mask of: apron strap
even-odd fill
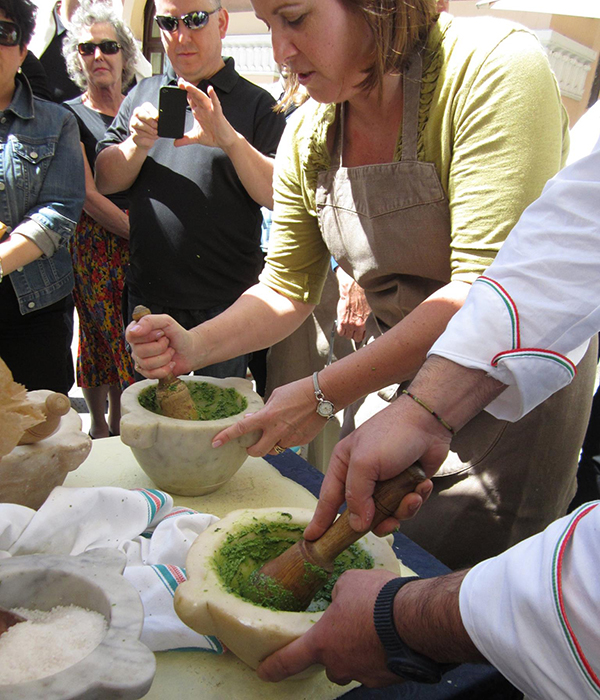
[[[402,161],[417,161],[418,128],[419,118],[420,97],[422,81],[422,54],[418,52],[413,55],[410,65],[403,76],[403,115],[402,138]]]
[[[341,103],[339,106],[339,118],[338,122],[339,126],[336,130],[332,155],[331,154],[330,168],[334,170],[339,170],[342,166],[342,151],[344,135],[345,107],[345,103]]]

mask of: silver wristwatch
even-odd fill
[[[314,391],[317,402],[316,412],[321,416],[330,419],[334,416],[335,408],[332,402],[325,399],[324,395],[318,383],[318,370],[313,375],[313,381]]]

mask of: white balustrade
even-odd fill
[[[536,30],[536,34],[545,49],[560,86],[561,94],[576,100],[583,98],[587,76],[595,65],[598,55],[595,51],[553,30]],[[270,34],[255,34],[253,35],[237,35],[227,36],[223,41],[223,54],[234,57],[238,73],[270,77],[275,80],[279,74],[278,67],[273,58]]]
[[[588,47],[552,30],[537,30],[535,32],[547,53],[550,63],[559,83],[561,94],[579,101],[583,99],[586,81],[589,72],[595,65],[599,54]]]
[[[223,41],[223,55],[234,57],[237,72],[243,74],[269,76],[275,79],[280,75],[272,53],[271,38],[269,34],[255,34],[253,35],[229,35]]]

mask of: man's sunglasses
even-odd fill
[[[17,46],[21,40],[21,31],[18,25],[10,21],[0,20],[0,45],[10,47]]]
[[[110,40],[106,40],[98,43],[88,42],[79,43],[77,48],[80,55],[85,56],[90,56],[95,55],[96,48],[100,48],[101,53],[105,55],[115,55],[122,47],[118,42]]]
[[[188,29],[193,30],[201,29],[207,25],[210,16],[221,9],[220,6],[210,11],[196,11],[188,13],[180,18],[171,16],[163,16],[157,15],[155,18],[157,24],[161,30],[171,33],[175,32],[178,28],[180,19]]]

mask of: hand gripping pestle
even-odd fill
[[[314,541],[300,540],[279,556],[263,565],[258,571],[252,574],[247,596],[255,602],[260,603],[271,600],[276,608],[298,611],[306,610],[316,593],[324,586],[333,570],[334,560],[347,548],[367,533],[359,532],[350,527],[348,509],[342,514],[321,537]],[[419,465],[416,463],[392,479],[377,483],[374,492],[375,513],[369,531],[373,529],[387,518],[392,516],[403,498],[427,478]]]
[[[170,373],[159,380],[156,392],[157,401],[164,415],[172,418],[192,420],[198,420],[198,414],[188,388],[186,384],[180,379]],[[134,308],[132,315],[133,320],[137,322],[144,316],[152,313],[146,306],[139,305]]]

